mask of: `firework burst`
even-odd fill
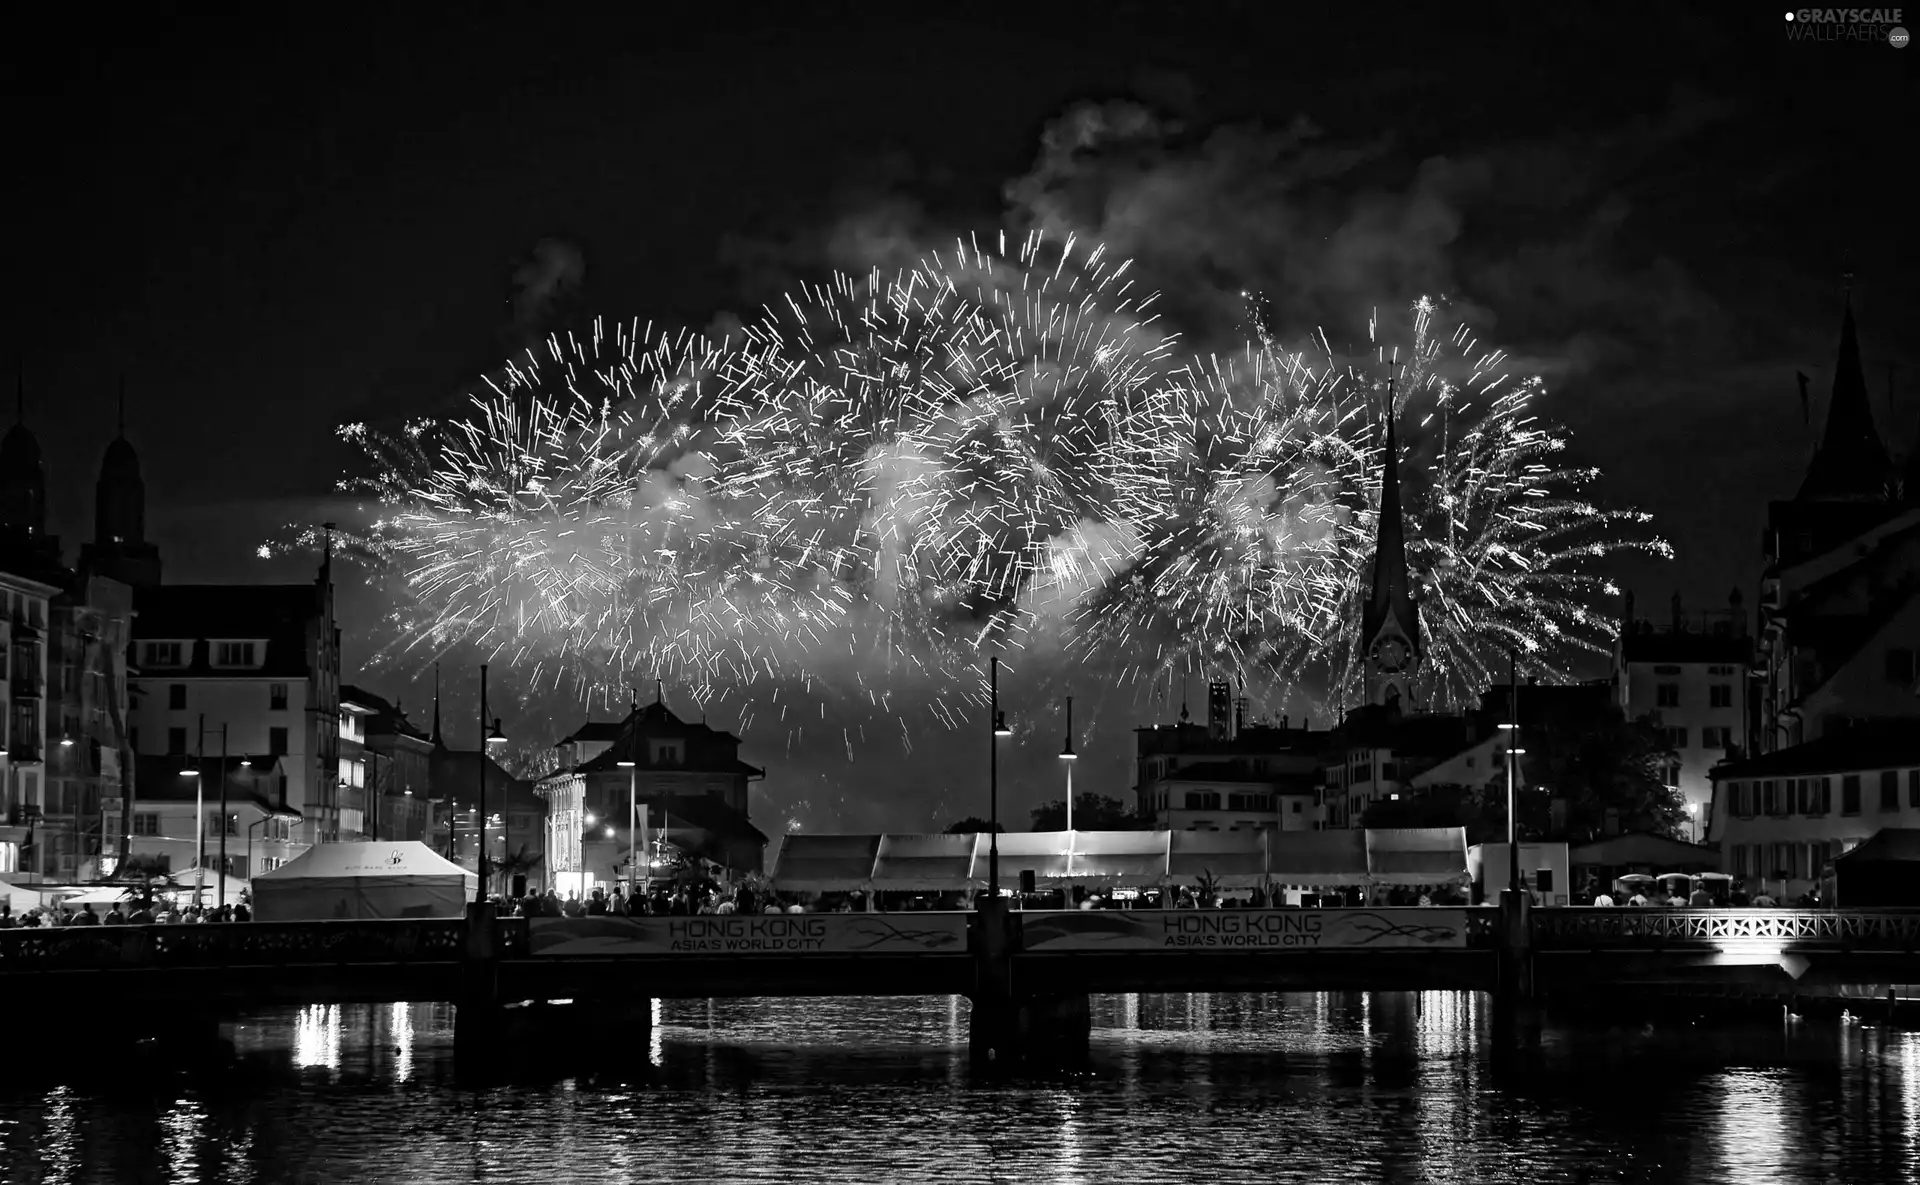
[[[396,649],[476,644],[548,686],[603,692],[656,676],[770,716],[792,741],[801,727],[837,731],[851,749],[878,724],[905,737],[918,710],[951,725],[980,691],[977,660],[986,647],[1057,655],[1056,670],[1093,666],[1112,687],[1156,682],[1170,671],[1236,677],[1267,701],[1302,690],[1319,702],[1348,699],[1359,677],[1357,636],[1378,512],[1382,420],[1390,389],[1401,426],[1409,553],[1424,626],[1429,700],[1449,706],[1475,695],[1510,647],[1548,676],[1609,638],[1596,563],[1623,549],[1665,553],[1638,514],[1599,510],[1578,496],[1594,472],[1555,466],[1565,438],[1538,419],[1539,383],[1516,381],[1463,330],[1443,334],[1436,305],[1417,303],[1407,358],[1340,359],[1325,343],[1290,351],[1264,331],[1236,358],[1180,361],[1121,263],[1032,236],[1010,251],[963,243],[895,276],[839,277],[777,305],[729,345],[630,326],[552,340],[503,369],[461,419],[381,434],[355,424],[342,431],[371,457],[372,474],[353,483],[381,505],[372,527],[347,542],[379,568],[393,597]]]

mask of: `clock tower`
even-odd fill
[[[1386,421],[1382,483],[1370,590],[1363,616],[1361,639],[1368,703],[1397,710],[1412,707],[1413,680],[1423,658],[1419,619],[1413,599],[1407,561],[1398,477],[1398,457],[1394,410],[1390,385]]]

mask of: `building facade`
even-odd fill
[[[299,840],[306,844],[363,838],[367,821],[360,795],[341,793],[340,635],[334,621],[330,562],[324,560],[314,583],[287,585],[168,585],[136,591],[132,650],[131,743],[141,756],[218,756],[223,725],[227,752],[274,759],[283,782],[274,789],[274,802],[301,816]]]
[[[48,731],[42,872],[52,878],[90,880],[109,873],[121,854],[127,823],[124,817],[123,773],[128,735],[126,655],[132,621],[132,590],[118,581],[94,577],[74,579],[74,589],[53,600],[48,663]]]
[[[1674,757],[1665,768],[1667,783],[1683,797],[1696,843],[1709,823],[1713,786],[1710,770],[1726,758],[1753,752],[1749,676],[1755,650],[1740,593],[1733,591],[1727,612],[1686,616],[1676,595],[1670,620],[1661,624],[1635,617],[1633,596],[1628,595],[1614,652],[1612,676],[1617,706],[1631,720],[1646,719],[1659,729]]]
[[[202,867],[244,880],[276,868],[307,849],[299,840],[301,816],[277,800],[277,789],[284,770],[279,760],[235,755],[188,764],[166,755],[137,757],[135,769],[139,793],[131,814],[130,854],[151,861],[160,871],[171,874]]]
[[[0,794],[4,794],[4,817],[0,817],[0,874],[41,875],[42,866],[36,846],[39,816],[44,808],[47,729],[47,633],[51,602],[61,591],[54,585],[0,571]]]
[[[1320,745],[1326,734],[1291,728],[1284,719],[1279,726],[1246,723],[1244,701],[1233,701],[1228,683],[1214,682],[1209,685],[1208,720],[1204,727],[1185,720],[1175,724],[1136,729],[1135,814],[1152,827],[1184,831],[1314,830],[1318,821],[1317,794]]]
[[[675,717],[661,698],[643,708],[636,705],[621,722],[588,722],[558,744],[562,766],[533,787],[545,804],[546,855],[556,883],[579,892],[592,885],[620,883],[637,874],[626,865],[632,849],[643,879],[656,862],[669,863],[676,858],[702,860],[730,875],[762,871],[767,838],[749,820],[749,788],[766,773],[739,759],[739,737]]]
[[[362,776],[370,839],[432,842],[435,799],[430,776],[435,745],[430,737],[412,724],[398,705],[356,686],[343,686],[341,696],[342,710],[360,718],[358,738],[343,737],[343,746],[358,745],[358,758],[364,767]],[[343,748],[343,764],[349,758]]]
[[[1786,904],[1817,889],[1830,901],[1831,862],[1886,827],[1920,828],[1920,730],[1899,724],[1863,727],[1718,766],[1714,771],[1713,834],[1721,853],[1722,869],[1757,889],[1763,886]]]

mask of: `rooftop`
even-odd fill
[[[1857,728],[1747,759],[1720,763],[1710,773],[1715,782],[1737,779],[1833,774],[1903,767],[1920,767],[1920,729],[1908,723]]]

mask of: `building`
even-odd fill
[[[1191,831],[1314,830],[1318,822],[1319,746],[1326,734],[1291,728],[1284,718],[1278,726],[1245,722],[1246,703],[1232,701],[1228,683],[1214,682],[1209,685],[1208,721],[1205,727],[1189,722],[1185,708],[1178,724],[1136,729],[1135,814],[1154,828]]]
[[[81,572],[112,579],[136,589],[150,588],[161,584],[161,561],[157,547],[144,538],[144,512],[145,490],[137,455],[125,435],[125,397],[123,384],[120,400],[119,431],[105,452],[96,485],[95,538],[82,547]]]
[[[57,586],[0,570],[0,794],[4,795],[5,818],[0,818],[0,874],[39,873],[41,866],[34,850],[37,820],[45,801],[47,647],[46,642],[51,600],[61,592]]]
[[[433,748],[428,766],[435,807],[432,847],[464,867],[477,873],[481,819],[479,790],[485,777],[485,833],[490,893],[507,893],[513,875],[526,874],[530,887],[543,888],[547,885],[546,802],[528,782],[513,775],[489,754],[449,748],[441,744]]]
[[[302,821],[298,812],[282,804],[276,795],[285,771],[279,758],[235,756],[185,763],[171,755],[146,755],[136,758],[135,769],[138,798],[131,813],[130,855],[153,861],[161,872],[175,873],[201,866],[243,880],[278,867],[307,849],[299,839]],[[225,790],[225,856],[221,860],[222,786]]]
[[[18,879],[89,878],[104,872],[103,857],[118,859],[127,821],[108,818],[122,803],[127,687],[124,659],[131,616],[130,590],[115,580],[75,574],[63,565],[58,539],[47,532],[46,475],[39,445],[24,423],[24,383],[20,385],[17,420],[0,443],[0,788],[6,813],[0,820],[0,871]]]
[[[1858,725],[1899,720],[1920,722],[1920,512],[1920,449],[1913,450],[1904,475],[1896,472],[1873,422],[1850,299],[1844,314],[1832,393],[1821,438],[1797,495],[1792,500],[1770,504],[1765,535],[1758,640],[1760,718],[1754,730],[1754,750],[1763,753],[1797,747]]]
[[[59,879],[90,880],[109,873],[123,852],[128,825],[124,811],[123,772],[128,737],[126,656],[132,622],[132,590],[122,583],[101,577],[73,578],[73,589],[53,599],[48,662],[48,696],[45,800],[40,843],[43,875]]]
[[[356,745],[363,764],[370,839],[432,842],[434,794],[430,777],[435,744],[429,736],[411,723],[399,706],[359,687],[343,685],[341,695],[342,715],[351,714],[360,721],[358,738],[343,737],[343,766],[347,759],[347,748]]]
[[[1394,803],[1413,793],[1416,776],[1452,760],[1464,770],[1479,759],[1466,751],[1480,740],[1468,716],[1420,710],[1415,689],[1427,655],[1407,557],[1399,482],[1395,416],[1390,397],[1385,423],[1385,457],[1369,595],[1363,613],[1360,639],[1366,702],[1346,713],[1328,735],[1320,754],[1323,827],[1348,829],[1365,827],[1367,814],[1377,804]]]
[[[1633,595],[1626,595],[1620,632],[1614,647],[1612,677],[1616,704],[1628,719],[1646,719],[1659,728],[1675,759],[1667,765],[1667,784],[1681,793],[1698,837],[1712,798],[1711,768],[1724,758],[1753,752],[1748,672],[1754,659],[1754,647],[1740,593],[1735,589],[1725,613],[1683,614],[1679,596],[1674,596],[1670,621],[1659,624],[1635,617]]]
[[[574,892],[626,880],[629,846],[650,865],[670,852],[710,864],[724,874],[758,873],[763,868],[766,838],[749,819],[749,787],[766,772],[740,760],[738,736],[681,720],[667,708],[663,696],[644,708],[637,705],[619,722],[588,722],[558,743],[561,768],[533,787],[545,804],[548,862],[556,884]],[[633,806],[637,826],[629,831],[629,803]],[[651,859],[638,853],[649,844],[654,850]]]
[[[299,841],[306,844],[363,838],[367,826],[363,788],[341,785],[340,639],[335,619],[329,554],[313,582],[287,585],[166,585],[136,591],[133,636],[130,740],[140,756],[216,755],[224,726],[226,752],[275,759],[283,782],[271,793],[276,804],[301,817]]]
[[[1886,827],[1920,827],[1920,728],[1896,724],[1865,726],[1719,766],[1713,772],[1712,836],[1720,850],[1722,869],[1756,888],[1762,884],[1787,902],[1819,887],[1831,876],[1831,862]]]

